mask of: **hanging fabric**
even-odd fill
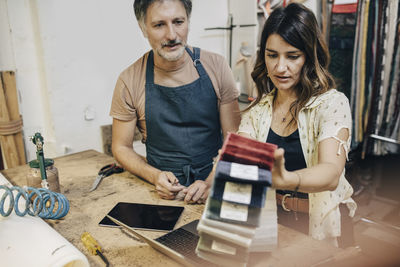
[[[356,32],[354,42],[353,65],[350,95],[353,119],[352,149],[362,144],[362,151],[363,155],[367,154],[382,155],[389,153],[398,153],[399,147],[393,150],[393,143],[400,143],[399,126],[399,75],[400,71],[399,64],[400,57],[399,52],[399,2],[387,0],[367,0],[358,2]]]

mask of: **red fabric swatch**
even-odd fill
[[[278,147],[274,144],[262,142],[232,133],[229,133],[225,141],[221,150],[221,160],[238,163],[250,165],[256,165],[263,169],[271,170],[274,162],[274,152]]]

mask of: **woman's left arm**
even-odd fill
[[[340,175],[341,175],[345,166],[348,151],[350,142],[351,128],[351,118],[350,107],[347,98],[342,93],[336,93],[331,97],[329,101],[324,102],[320,108],[317,118],[319,122],[318,136],[316,142],[319,142],[318,147],[318,163],[313,166],[292,172],[287,171],[284,167],[284,153],[280,148],[275,155],[275,162],[273,172],[273,183],[276,188],[290,190],[297,190],[301,192],[309,193],[320,192],[330,190],[335,190],[339,182]]]
[[[344,147],[340,145],[341,153],[338,153],[338,140],[333,138],[329,138],[320,142],[318,152],[318,164],[314,166],[291,172],[286,170],[284,166],[284,153],[283,149],[278,149],[275,153],[275,163],[272,171],[273,177],[273,186],[276,188],[286,190],[297,190],[301,192],[310,193],[319,192],[329,190],[335,190],[338,184],[340,176],[344,168],[346,160],[346,151],[344,151]],[[347,140],[349,136],[348,129],[342,128],[336,136],[339,140]]]

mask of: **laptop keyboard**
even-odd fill
[[[190,259],[197,262],[202,260],[196,255],[195,250],[200,237],[182,228],[179,228],[175,230],[160,237],[155,240],[172,249]]]

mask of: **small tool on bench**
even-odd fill
[[[124,171],[124,169],[123,168],[118,166],[114,163],[110,164],[109,164],[101,168],[89,192],[93,191],[97,188],[100,183],[104,178],[109,176],[115,173],[120,173]]]
[[[108,267],[109,265],[109,263],[106,257],[102,254],[101,249],[97,242],[88,232],[84,232],[81,236],[81,240],[89,252],[93,255],[99,255],[106,265]]]
[[[29,139],[36,145],[37,149],[36,153],[38,165],[39,165],[42,180],[41,182],[42,188],[49,189],[49,185],[47,179],[45,160],[43,150],[44,139],[43,138],[39,132],[36,132],[33,137],[32,135]]]

